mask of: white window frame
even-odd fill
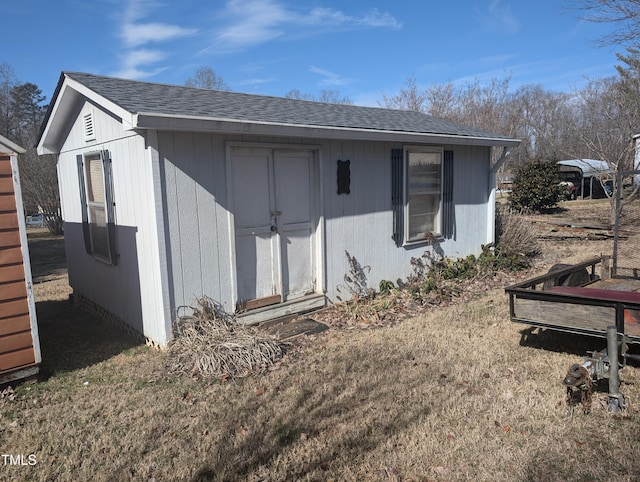
[[[410,237],[411,228],[410,223],[410,211],[409,200],[410,194],[409,190],[410,160],[410,155],[423,153],[428,154],[435,154],[439,156],[439,169],[438,202],[437,212],[434,217],[434,230],[430,233],[434,236],[441,237],[443,226],[443,180],[444,148],[440,147],[408,146],[404,148],[404,167],[403,171],[404,175],[403,183],[404,215],[404,244],[407,245],[423,242],[428,239],[427,234],[423,233]]]
[[[92,253],[95,258],[108,264],[113,264],[111,257],[111,250],[108,227],[108,219],[106,187],[106,178],[101,151],[94,151],[83,154],[83,164],[86,199],[88,220]],[[90,165],[90,161],[98,161],[100,164],[100,168],[103,198],[102,202],[91,200],[92,194],[89,181]],[[106,253],[97,252],[95,235],[98,231],[96,228],[100,227],[96,221],[95,211],[101,212],[104,219],[104,226],[101,226],[104,240],[100,240]]]

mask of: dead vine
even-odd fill
[[[255,329],[235,323],[212,299],[204,297],[196,300],[196,305],[191,307],[191,314],[178,317],[174,327],[174,339],[169,346],[168,353],[170,361],[169,368],[172,373],[207,378],[218,378],[222,379],[242,377],[267,369],[283,357],[287,345],[272,339],[257,335]]]

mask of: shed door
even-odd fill
[[[313,152],[304,150],[276,150],[265,148],[234,148],[231,153],[233,202],[235,232],[237,295],[239,307],[254,308],[293,299],[314,292],[315,288],[314,273],[314,242],[315,224],[314,213],[315,197]]]

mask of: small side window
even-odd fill
[[[393,149],[391,154],[392,168],[391,173],[392,186],[393,238],[398,247],[427,240],[432,236],[448,238],[455,238],[455,213],[453,189],[453,151],[447,151],[440,148],[420,147],[413,147],[402,149]]]
[[[424,239],[427,232],[434,235],[441,234],[442,180],[442,151],[428,151],[406,150],[406,159],[405,197],[406,203],[406,242],[412,242]]]
[[[108,151],[101,151],[77,156],[81,198],[84,238],[86,251],[102,261],[115,265],[117,260],[115,249],[115,216],[112,189],[111,162]]]

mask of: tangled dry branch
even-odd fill
[[[527,256],[532,256],[539,253],[540,248],[538,244],[536,231],[531,228],[531,222],[507,207],[501,206],[496,210],[496,225],[497,231],[496,236],[498,244],[504,255],[519,254]]]
[[[260,336],[254,329],[236,323],[214,302],[208,298],[198,298],[194,307],[190,307],[191,314],[178,317],[174,327],[174,339],[168,350],[170,362],[169,368],[172,373],[209,378],[230,378],[241,377],[264,370],[271,366],[285,354],[286,345],[276,340]]]

